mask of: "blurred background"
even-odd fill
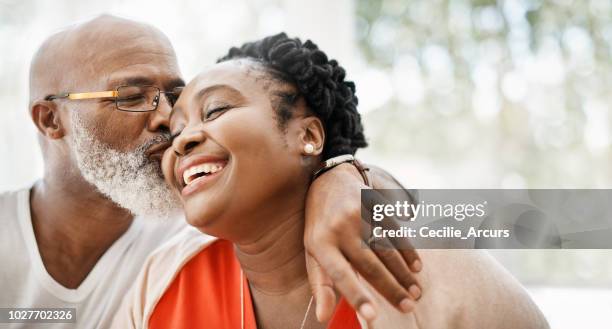
[[[143,1],[108,0],[103,2],[23,0],[0,0],[0,100],[2,115],[0,122],[0,191],[26,186],[42,175],[42,161],[27,108],[27,83],[29,59],[44,38],[66,26],[106,12],[153,24],[167,34],[174,45],[184,77],[189,80],[204,67],[211,64],[231,46],[282,31],[305,39],[310,38],[348,70],[348,78],[355,81],[370,147],[358,155],[367,162],[384,167],[409,188],[612,188],[611,112],[612,96],[608,89],[612,81],[612,3],[608,0],[499,0],[309,0]],[[492,252],[527,288],[555,328],[612,328],[612,252],[576,249],[572,251],[496,251]]]

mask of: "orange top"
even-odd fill
[[[218,240],[200,252],[185,264],[162,296],[152,313],[149,322],[149,329],[185,329],[190,328],[241,329],[241,314],[240,287],[237,283],[241,276],[241,268],[235,256],[233,244],[226,240]],[[338,305],[332,318],[328,325],[328,329],[342,328],[346,329],[361,328],[355,312],[343,298]],[[244,329],[257,329],[248,283],[245,278],[242,283],[244,288]]]

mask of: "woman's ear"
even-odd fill
[[[31,116],[34,123],[41,134],[50,139],[60,139],[65,136],[65,132],[61,120],[59,111],[55,103],[50,101],[35,101],[31,107]]]
[[[300,141],[302,148],[302,154],[308,156],[316,156],[320,155],[323,151],[325,140],[325,133],[323,125],[321,121],[317,117],[313,116],[308,116],[302,120],[302,130],[300,134]]]

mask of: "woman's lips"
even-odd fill
[[[186,169],[183,173],[183,181],[185,185],[188,185],[197,179],[205,176],[210,175],[222,170],[225,166],[226,162],[216,162],[214,163],[205,163],[197,165],[194,165]]]
[[[229,160],[216,156],[202,154],[198,155],[195,155],[191,155],[185,158],[181,159],[175,175],[179,187],[182,187],[181,192],[184,198],[202,187],[218,176],[224,169]]]
[[[189,183],[186,183],[185,187],[181,190],[181,194],[183,198],[185,198],[199,190],[208,185],[219,176],[225,167],[225,164],[222,168],[215,172],[207,174],[191,179]]]

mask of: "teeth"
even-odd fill
[[[199,165],[193,166],[184,171],[183,176],[184,182],[188,185],[197,178],[194,175],[201,173],[208,174],[212,174],[217,172],[223,169],[224,165],[220,164],[212,163],[207,163]]]

